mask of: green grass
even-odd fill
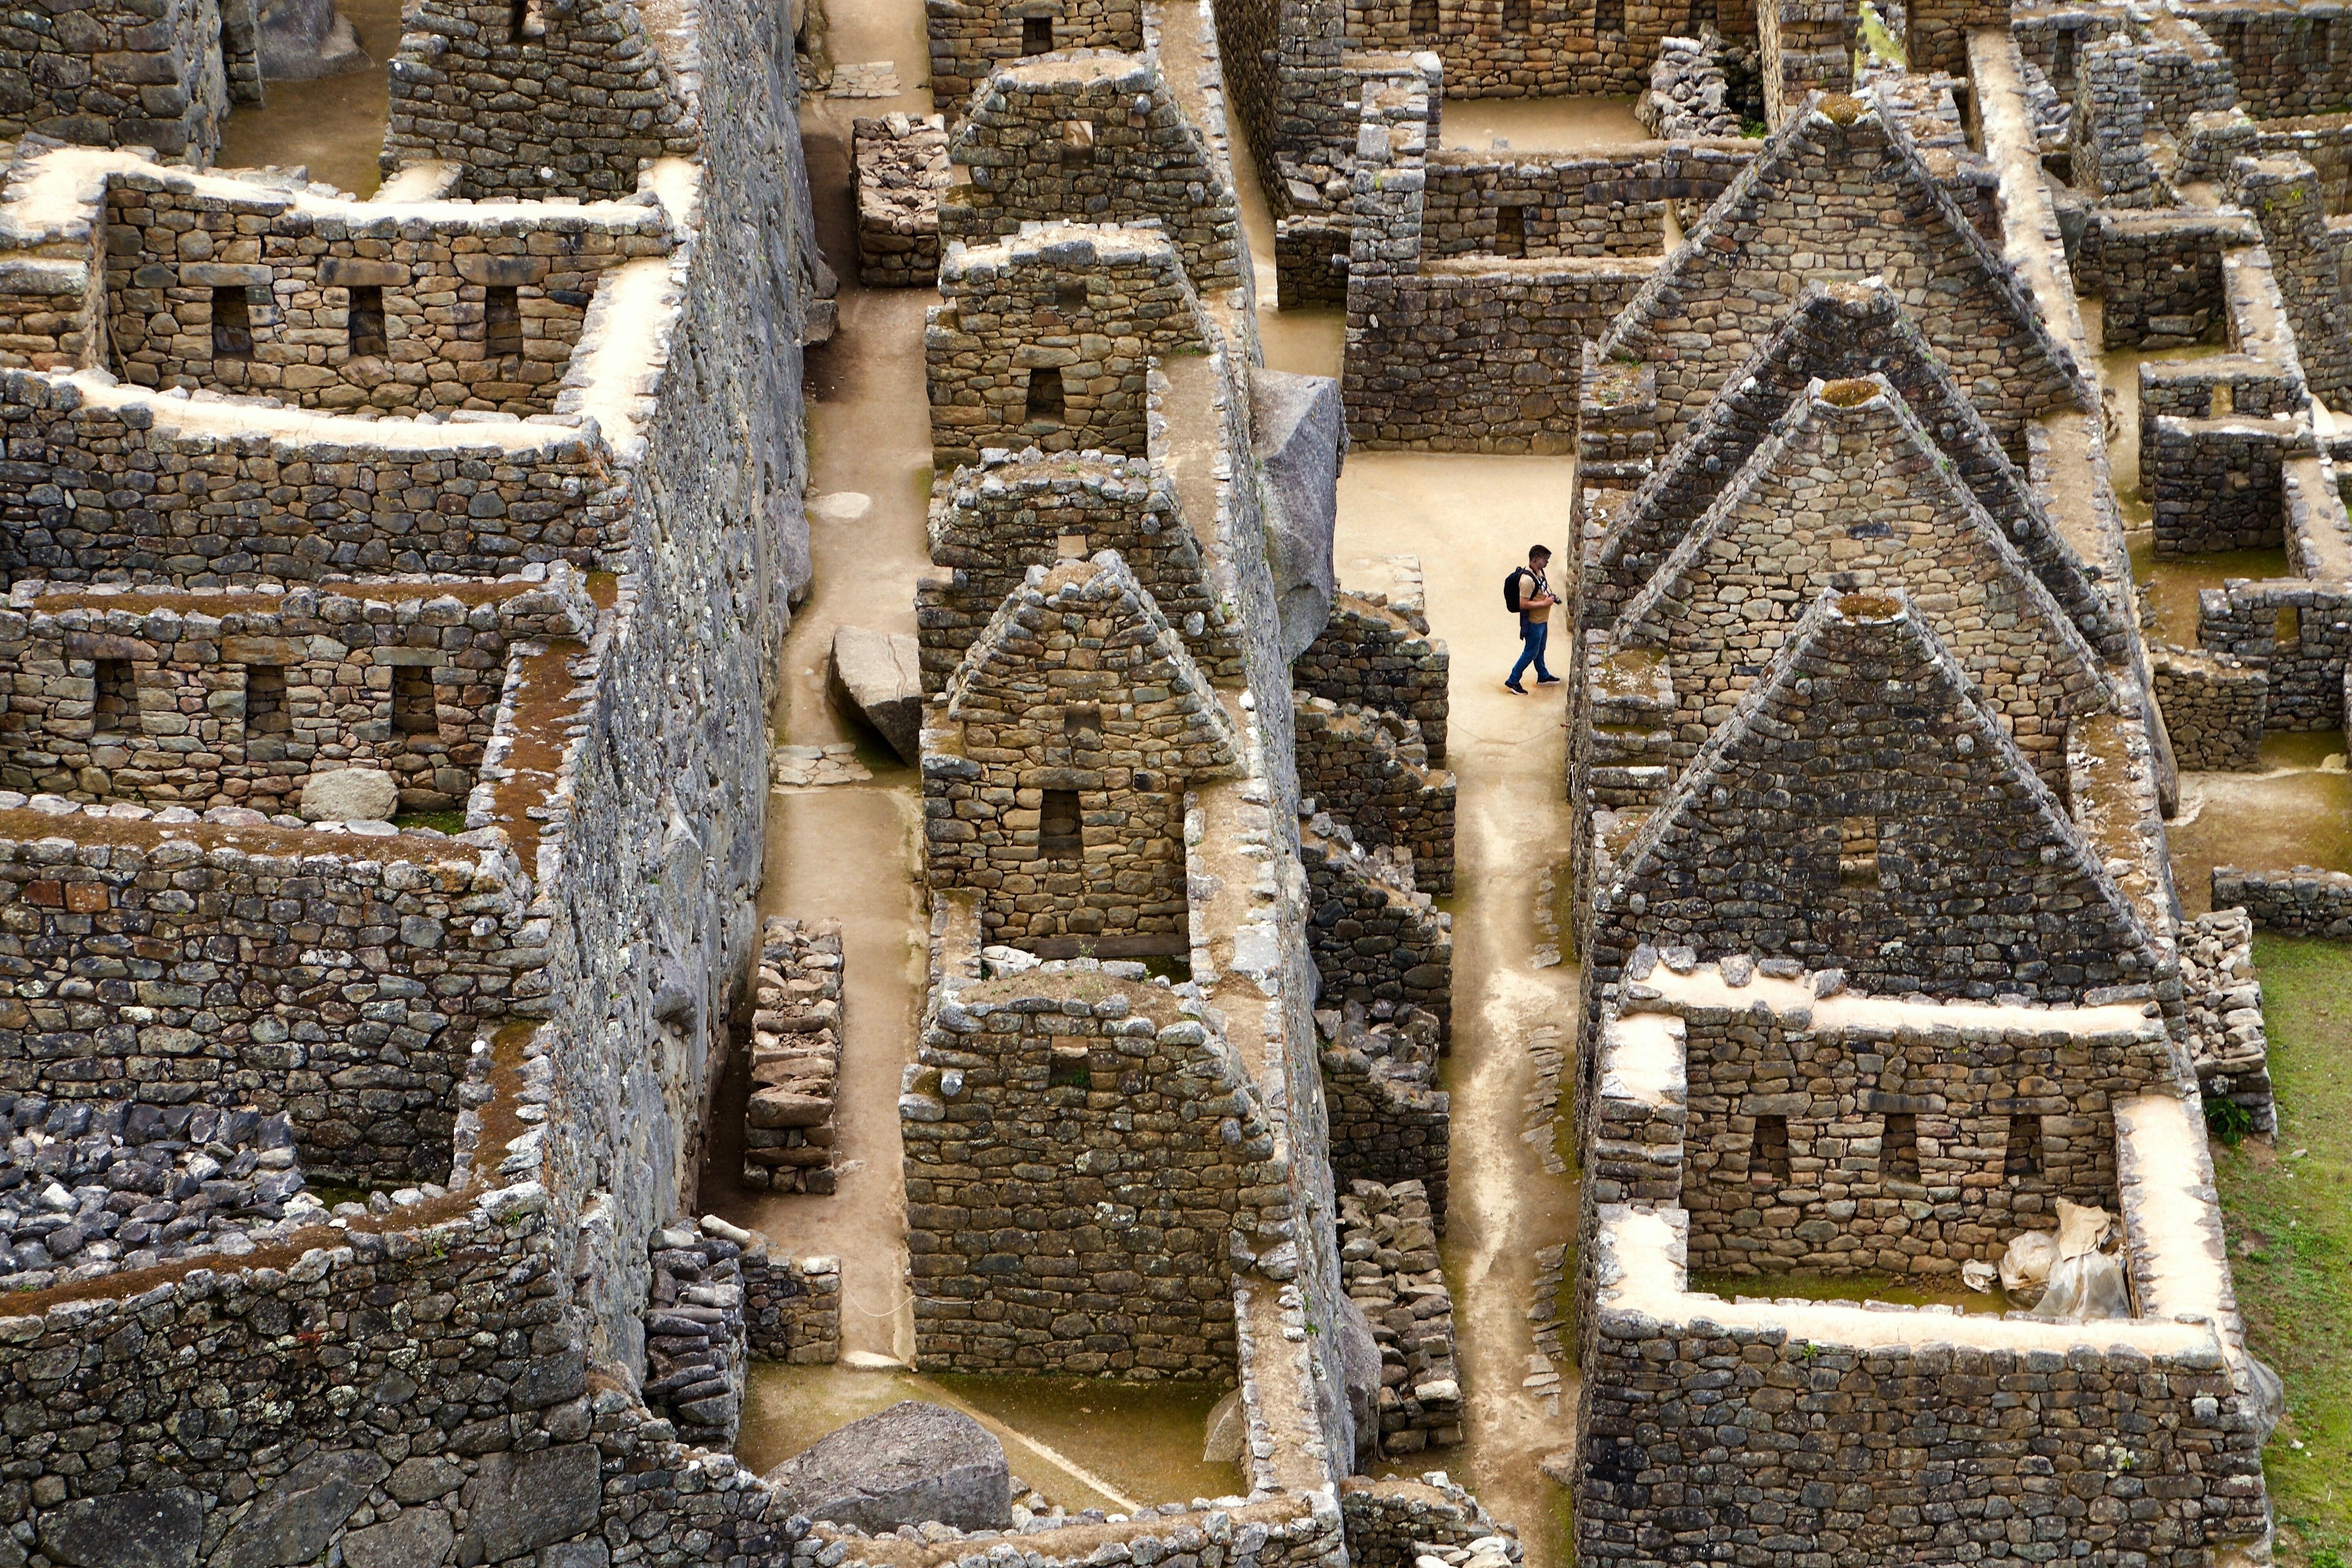
[[[2214,1151],[2237,1291],[2254,1352],[2280,1373],[2286,1386],[2288,1413],[2264,1456],[2267,1482],[2279,1523],[2279,1557],[2294,1568],[2340,1568],[2352,1550],[2352,946],[2314,940],[2263,937],[2256,942],[2281,1127],[2275,1151],[2254,1141]]]
[[[403,828],[430,828],[453,836],[466,832],[466,813],[461,810],[443,812],[430,811],[403,812],[394,817],[394,826]]]

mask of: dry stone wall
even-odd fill
[[[2301,865],[2289,869],[2251,869],[2217,866],[2211,873],[2211,897],[2214,909],[2241,908],[2248,912],[2257,929],[2288,934],[2352,940],[2352,875]]]
[[[1134,55],[1145,48],[1141,0],[924,0],[933,100],[950,113],[961,115],[975,89],[999,67],[1042,55],[1081,50],[1101,50]]]
[[[1086,552],[1117,550],[1211,679],[1231,682],[1242,677],[1241,643],[1229,608],[1213,590],[1198,536],[1181,510],[1173,480],[1158,463],[1097,452],[1050,454],[1034,446],[1016,452],[991,449],[976,466],[961,468],[934,504],[929,527],[930,559],[945,571],[918,583],[917,626],[924,689],[939,692],[1008,594],[1019,588],[1029,568],[1062,560],[1066,541]]]
[[[1031,568],[1025,584],[1008,597],[950,683],[940,728],[925,730],[923,768],[928,866],[933,889],[981,889],[983,940],[1056,956],[1190,952],[1183,794],[1189,784],[1226,775],[1239,763],[1240,741],[1207,680],[1118,555],[1107,550],[1089,561]]]
[[[253,0],[165,0],[158,5],[113,0],[88,6],[26,6],[11,14],[5,37],[0,37],[0,142],[31,133],[84,144],[151,146],[162,156],[202,164],[214,157],[232,100],[259,100],[260,83],[253,60]]]
[[[1381,1451],[1386,1458],[1457,1445],[1464,1439],[1465,1407],[1462,1381],[1455,1363],[1453,1300],[1439,1265],[1431,1196],[1416,1180],[1388,1184],[1360,1180],[1349,1182],[1339,1197],[1340,1254],[1349,1298],[1365,1314],[1381,1355]]]
[[[697,1447],[722,1451],[732,1447],[740,1423],[749,1357],[740,1247],[731,1239],[682,1225],[656,1231],[652,1239],[652,1287],[646,1311],[646,1370],[644,1392],[648,1410],[669,1421],[682,1440]]]
[[[2199,29],[2227,55],[2241,104],[2258,121],[2335,111],[2352,100],[2352,13],[2339,3],[2290,4],[2278,0],[2200,0],[2189,11]]]
[[[1294,693],[1299,789],[1367,845],[1409,849],[1414,887],[1441,898],[1454,891],[1455,784],[1452,773],[1433,767],[1415,722],[1378,710],[1342,707],[1304,692]]]
[[[413,163],[456,160],[464,171],[459,195],[477,197],[611,197],[633,191],[646,161],[705,153],[697,94],[664,52],[630,0],[426,0],[404,13],[402,38],[389,69],[392,104],[382,161],[387,175]],[[780,62],[771,59],[745,63],[774,74]]]
[[[843,943],[837,921],[814,925],[772,917],[763,927],[749,1041],[751,1086],[746,1110],[741,1184],[750,1190],[830,1194],[835,1186],[834,1152],[842,1029]]]
[[[2158,644],[2149,649],[2151,687],[2179,767],[2192,771],[2252,772],[2262,770],[2260,749],[2264,730],[2269,680],[2267,671],[2224,654],[2192,651]]]
[[[1677,439],[1786,310],[1780,292],[1749,288],[1754,268],[1790,269],[1799,266],[1798,233],[1805,234],[1802,268],[1808,279],[1827,282],[1881,277],[1927,336],[1949,373],[1993,429],[2008,431],[2053,408],[2091,406],[2082,371],[2044,327],[2015,274],[1953,205],[1895,117],[1857,100],[1831,96],[1790,117],[1601,338],[1602,358],[1628,357],[1655,366],[1661,438]]]
[[[1236,1373],[1229,1236],[1261,1228],[1260,1205],[1283,1188],[1268,1165],[1274,1137],[1242,1065],[1182,993],[1080,961],[963,987],[936,1008],[900,1103],[907,1157],[909,1245],[918,1352],[925,1364],[961,1372],[1054,1373],[1227,1382]],[[1134,1136],[1143,1125],[1165,1130],[1150,1140]]]
[[[971,100],[970,114],[950,138],[950,157],[971,178],[942,197],[940,220],[942,241],[976,244],[1018,233],[1029,222],[1138,226],[1156,220],[1176,248],[1183,275],[1204,297],[1244,286],[1238,208],[1202,130],[1191,124],[1151,57],[1084,53],[997,69]]]
[[[1634,95],[1648,84],[1649,68],[1667,34],[1690,26],[1688,12],[1651,0],[1541,0],[1517,8],[1496,0],[1438,0],[1434,7],[1411,5],[1406,0],[1348,0],[1345,34],[1350,47],[1391,50],[1434,50],[1443,60],[1447,92],[1461,98],[1528,98],[1578,95]]]
[[[940,271],[943,303],[928,313],[925,343],[935,466],[979,463],[984,451],[1034,447],[1050,452],[1149,455],[1147,370],[1152,358],[1204,352],[1211,335],[1175,248],[1158,232],[1058,223],[995,244],[950,244]]]
[[[2112,1102],[2168,1082],[2176,1068],[2162,1019],[2129,1005],[2104,1010],[2094,1023],[2063,1010],[2036,1016],[1959,1005],[1904,1010],[1897,1018],[1872,1021],[1869,1000],[1758,974],[1743,961],[1693,971],[1693,984],[1654,971],[1644,978],[1664,998],[1626,1002],[1615,1024],[1604,1023],[1599,1079],[1630,1070],[1627,1042],[1609,1040],[1611,1027],[1651,1037],[1675,1020],[1686,1078],[1680,1205],[1688,1215],[1688,1263],[1694,1271],[1746,1275],[1864,1273],[1955,1278],[1966,1260],[1996,1261],[2016,1234],[2056,1226],[2055,1199],[2116,1210],[2117,1180]],[[1769,1121],[1781,1141],[1763,1148],[1759,1129]]]
[[[774,1258],[767,1239],[753,1231],[752,1240],[738,1261],[744,1290],[747,1344],[751,1354],[762,1359],[793,1364],[831,1364],[838,1358],[840,1337],[840,1265],[833,1258]]]
[[[580,638],[594,614],[575,574],[562,566],[553,581],[500,593],[421,582],[296,589],[280,596],[195,594],[164,600],[128,594],[72,595],[21,583],[0,618],[0,683],[8,692],[8,716],[0,732],[0,787],[89,799],[290,813],[313,773],[356,767],[388,772],[399,785],[404,810],[460,809],[477,782],[508,680],[509,649],[527,638]]]
[[[2211,1124],[2215,1101],[2227,1101],[2243,1113],[2242,1130],[2266,1134],[2276,1131],[2276,1114],[2267,1058],[2267,1032],[2252,947],[2253,920],[2244,909],[2218,909],[2199,918],[2181,936],[2180,955],[2187,1043]]]
[[[2200,593],[2198,639],[2200,650],[2260,665],[2266,676],[2265,730],[2271,731],[2331,731],[2344,723],[2346,670],[2352,666],[2352,594],[2336,585],[2303,577],[2258,581],[2234,580]]]
[[[73,844],[48,836],[38,815],[15,811],[0,852],[0,901],[10,912],[4,942],[27,988],[0,1019],[0,1082],[13,1091],[67,1099],[284,1110],[295,1123],[305,1166],[315,1177],[402,1184],[448,1179],[457,1088],[479,1027],[545,994],[546,938],[525,928],[522,893],[510,856],[451,843],[436,857],[419,847],[391,856],[241,844],[237,830],[136,827]],[[121,994],[70,1001],[85,970],[120,983]]]
[[[1363,847],[1348,826],[1323,812],[1311,818],[1301,830],[1301,855],[1307,872],[1312,907],[1307,934],[1318,974],[1318,995],[1325,1001],[1428,1011],[1437,1021],[1440,1039],[1450,1039],[1452,960],[1451,915],[1433,907],[1430,894],[1415,889],[1410,852],[1398,846],[1383,851]]]
[[[940,259],[938,203],[950,174],[944,121],[938,116],[924,118],[895,114],[880,119],[859,117],[853,121],[853,199],[856,215],[859,279],[866,287],[919,287],[936,282]]]
[[[1360,594],[1343,588],[1335,595],[1327,626],[1292,664],[1292,678],[1298,689],[1338,705],[1373,709],[1415,722],[1433,763],[1444,761],[1448,723],[1450,657],[1444,640],[1432,637],[1417,595],[1402,605],[1384,593]]]

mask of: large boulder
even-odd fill
[[[374,63],[360,44],[351,23],[338,13],[333,0],[262,0],[257,15],[257,47],[263,78],[275,80],[311,79],[337,76],[368,68]]]
[[[1298,657],[1326,626],[1337,584],[1333,559],[1338,481],[1349,444],[1339,384],[1331,378],[1255,369],[1250,373],[1254,447],[1262,467],[1268,562],[1276,595],[1282,657],[1286,662]]]
[[[469,1512],[467,1533],[460,1544],[460,1561],[473,1563],[499,1563],[585,1532],[598,1524],[602,1494],[599,1449],[583,1442],[539,1449],[519,1456],[506,1451],[487,1455],[462,1495]]]
[[[1368,1473],[1381,1456],[1380,1404],[1383,1372],[1381,1353],[1368,1316],[1360,1304],[1351,1298],[1339,1298],[1338,1325],[1348,1401],[1354,1436],[1356,1471]]]
[[[835,629],[827,689],[836,707],[858,713],[884,737],[895,752],[910,766],[919,765],[922,696],[918,640],[912,634],[887,634],[845,626]]]
[[[390,773],[376,770],[353,768],[315,773],[307,779],[299,799],[299,814],[306,822],[389,820],[399,805],[398,785]]]
[[[1000,1442],[971,1416],[935,1405],[908,1401],[840,1428],[770,1472],[764,1479],[789,1500],[786,1510],[878,1533],[934,1521],[962,1530],[1005,1529],[1012,1525],[1009,1466]]]

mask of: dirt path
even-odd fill
[[[1382,582],[1366,558],[1411,552],[1423,563],[1429,619],[1452,653],[1449,757],[1458,783],[1454,1048],[1445,1074],[1453,1111],[1451,1212],[1443,1254],[1455,1295],[1458,1353],[1472,1417],[1467,1447],[1420,1457],[1419,1468],[1442,1465],[1472,1486],[1490,1510],[1518,1527],[1532,1568],[1565,1563],[1565,1492],[1539,1474],[1539,1460],[1573,1442],[1573,1384],[1563,1387],[1555,1408],[1525,1386],[1536,1352],[1528,1319],[1539,1250],[1571,1237],[1576,1205],[1572,1181],[1545,1174],[1541,1155],[1520,1137],[1537,1068],[1528,1047],[1536,1030],[1549,1025],[1568,1032],[1575,1009],[1573,967],[1533,968],[1538,884],[1548,868],[1566,872],[1569,816],[1562,787],[1566,731],[1560,687],[1514,698],[1500,688],[1519,645],[1499,592],[1503,576],[1538,541],[1561,552],[1570,460],[1359,452],[1349,455],[1341,483],[1338,556],[1342,584]]]
[[[911,1357],[913,1323],[905,1285],[905,1198],[897,1104],[902,1066],[912,1058],[924,984],[927,918],[921,894],[919,777],[825,699],[824,677],[834,630],[843,625],[911,633],[915,576],[929,566],[924,530],[930,463],[922,343],[924,308],[938,297],[926,289],[863,289],[856,281],[849,190],[849,134],[854,116],[929,111],[919,6],[894,3],[835,8],[832,43],[838,62],[892,60],[910,89],[887,100],[807,99],[802,121],[824,251],[841,279],[836,336],[807,355],[814,583],[786,638],[773,733],[780,747],[854,743],[870,781],[774,792],[761,913],[842,922],[845,957],[844,1032],[834,1195],[743,1194],[727,1168],[723,1137],[705,1187],[704,1206],[763,1232],[793,1255],[836,1255],[843,1268],[842,1349],[845,1356]],[[720,1105],[721,1126],[744,1090],[740,1082]]]

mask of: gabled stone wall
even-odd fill
[[[961,115],[977,86],[997,68],[1045,54],[1094,49],[1136,55],[1145,47],[1141,0],[924,0],[933,100],[949,115]],[[1047,25],[1043,37],[1037,39],[1035,23]]]
[[[970,182],[943,193],[940,220],[942,241],[978,244],[1017,234],[1030,221],[1134,226],[1155,219],[1176,247],[1184,277],[1204,296],[1244,286],[1238,206],[1202,129],[1192,125],[1150,56],[1081,54],[1000,68],[971,100],[969,116],[950,137],[950,159],[968,171]]]
[[[1236,1374],[1229,1236],[1260,1228],[1259,1205],[1283,1186],[1267,1164],[1275,1141],[1244,1069],[1184,994],[1089,965],[1024,973],[966,986],[936,1008],[901,1102],[918,1355],[923,1365],[959,1372],[1064,1373],[1227,1383]],[[1131,1129],[1146,1118],[1168,1135],[1143,1141]]]
[[[1237,680],[1242,674],[1238,631],[1212,589],[1198,537],[1181,510],[1173,480],[1158,463],[1094,452],[1049,454],[1034,446],[1015,453],[993,449],[975,466],[958,469],[949,489],[934,501],[929,529],[931,560],[947,571],[919,582],[917,625],[925,691],[941,690],[971,643],[1032,567],[1062,560],[1062,541],[1082,539],[1084,553],[1118,550],[1204,672],[1217,681]]]
[[[392,105],[382,161],[387,174],[415,163],[455,160],[464,170],[459,195],[477,197],[617,196],[633,190],[646,160],[690,157],[704,150],[697,92],[657,46],[632,0],[422,0],[404,13],[401,46],[390,67]]]
[[[1416,723],[1432,762],[1444,762],[1448,724],[1450,657],[1444,640],[1431,637],[1425,616],[1416,607],[1402,607],[1380,595],[1363,596],[1343,588],[1335,594],[1327,626],[1292,664],[1292,679],[1299,689],[1339,705],[1373,708]]]
[[[944,712],[925,731],[923,770],[929,877],[934,889],[980,889],[983,939],[1055,956],[1189,953],[1184,805],[1187,785],[1231,773],[1241,756],[1232,721],[1197,666],[1116,552],[1104,551],[1092,561],[1032,568],[1024,585],[1011,594],[947,687]]]

